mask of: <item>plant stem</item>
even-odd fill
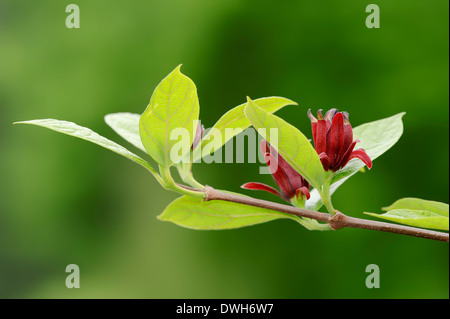
[[[202,189],[205,187],[205,186],[199,183],[193,176],[192,172],[190,170],[183,178],[182,176],[182,180],[186,183],[195,188]]]
[[[159,168],[161,177],[163,181],[163,187],[169,190],[170,190],[186,195],[198,198],[204,198],[205,194],[204,194],[203,190],[199,189],[198,190],[193,188],[188,187],[184,187],[184,186],[176,183],[173,179],[170,172],[170,167],[164,167],[160,165]]]
[[[200,184],[194,177],[192,173],[192,161],[190,161],[186,164],[181,164],[183,165],[179,168],[179,172],[181,177],[183,181],[184,182],[195,188],[202,189],[204,189],[204,185]]]
[[[299,223],[309,230],[318,230],[322,231],[329,230],[331,229],[329,225],[330,224],[326,224],[320,223],[315,219],[308,218],[306,217],[297,216],[295,217],[299,219],[298,220],[296,219]],[[302,197],[298,198],[294,196],[290,201],[292,205],[298,208],[303,209],[305,208],[305,201]]]
[[[213,200],[221,200],[243,204],[258,207],[265,208],[294,215],[304,217],[311,218],[319,221],[328,222],[330,217],[330,214],[303,209],[288,205],[280,204],[264,200],[252,198],[252,197],[241,196],[216,190],[210,186],[206,186],[204,191],[206,195],[205,199],[206,201]]]
[[[263,200],[223,192],[216,190],[212,187],[206,186],[204,190],[206,201],[215,200],[221,200],[243,204],[251,206],[260,207],[298,216],[305,217],[328,223],[330,228],[334,230],[345,228],[357,228],[388,232],[447,242],[449,242],[449,234],[441,232],[418,228],[394,224],[356,218],[347,216],[342,213],[337,211],[334,215],[295,207]]]
[[[328,179],[327,179],[323,185],[322,191],[319,191],[322,201],[325,206],[332,217],[334,215],[336,211],[333,206],[332,204],[331,197],[330,189],[331,181],[331,177]]]
[[[340,212],[338,212],[329,220],[330,227],[335,230],[347,227],[374,230],[406,235],[429,239],[437,240],[442,241],[449,242],[449,234],[447,233],[401,225],[369,220],[351,217],[347,216]]]

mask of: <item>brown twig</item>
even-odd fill
[[[273,210],[298,216],[305,217],[329,223],[331,229],[336,230],[348,227],[374,230],[400,234],[435,240],[449,242],[449,234],[447,233],[412,227],[388,223],[350,217],[338,211],[333,217],[329,214],[295,207],[263,200],[223,192],[215,189],[207,185],[204,190],[206,201],[215,200],[220,200],[238,203],[258,207],[265,208]]]

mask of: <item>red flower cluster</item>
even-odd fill
[[[319,110],[316,119],[312,114],[310,109],[308,112],[308,116],[311,120],[314,144],[320,159],[325,170],[331,170],[334,172],[346,166],[349,161],[354,158],[358,158],[364,162],[370,170],[372,166],[372,161],[364,149],[358,149],[354,150],[355,145],[359,140],[353,141],[353,132],[349,121],[347,112],[339,112],[334,108],[326,112],[325,116],[322,115],[322,110]]]
[[[372,162],[365,150],[361,148],[354,150],[355,145],[360,141],[358,139],[353,141],[353,131],[349,121],[347,112],[340,112],[336,109],[330,109],[323,117],[322,110],[318,111],[316,119],[312,114],[310,110],[307,112],[312,124],[313,139],[315,147],[323,166],[326,171],[330,170],[334,172],[346,166],[349,161],[354,158],[358,158],[364,162],[370,170],[372,166]],[[309,183],[296,171],[290,166],[282,156],[278,154],[264,139],[261,144],[261,152],[264,154],[265,160],[280,191],[272,187],[262,183],[252,182],[242,185],[242,189],[263,190],[279,196],[289,202],[292,198],[296,197],[302,199],[304,195],[308,199],[311,197],[309,191],[310,187]]]

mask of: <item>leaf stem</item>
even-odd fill
[[[322,187],[322,188],[321,192],[319,189],[319,193],[321,197],[322,201],[322,202],[325,206],[332,217],[334,215],[336,211],[332,205],[330,188],[331,182],[332,177],[326,179]]]
[[[192,187],[200,189],[204,189],[205,186],[199,183],[194,177],[192,173],[192,161],[190,161],[186,163],[180,163],[176,165],[179,174],[182,180],[186,183]]]
[[[182,179],[184,182],[195,188],[202,189],[204,189],[205,186],[199,183],[193,176],[192,172],[190,170]]]
[[[188,187],[184,187],[184,186],[179,184],[174,181],[171,175],[169,166],[163,166],[159,165],[160,174],[163,181],[163,183],[162,184],[164,188],[180,193],[184,195],[190,196],[198,198],[204,198],[205,195],[202,189],[197,189]]]
[[[331,229],[329,225],[327,224],[319,223],[317,220],[310,218],[300,216],[296,216],[296,220],[302,225],[309,230],[318,230],[322,231],[329,230]],[[305,199],[302,198],[298,198],[294,196],[291,200],[291,204],[296,207],[302,209],[306,208],[305,207]]]

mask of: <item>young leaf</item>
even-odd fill
[[[275,147],[281,156],[298,172],[305,177],[308,182],[316,188],[320,188],[325,180],[326,175],[320,160],[315,150],[308,139],[296,128],[278,117],[264,110],[249,98],[245,110],[245,115],[251,123],[268,142]],[[277,136],[271,134],[271,128],[277,128],[278,132]]]
[[[173,201],[157,218],[164,221],[169,221],[183,227],[199,230],[220,230],[238,228],[262,223],[278,219],[292,219],[299,221],[295,216],[262,208],[244,205],[232,202],[218,200],[210,201],[205,201],[201,199],[188,196],[183,196]]]
[[[139,124],[139,129],[141,141],[149,155],[157,162],[164,167],[172,166],[173,162],[170,156],[170,150],[176,141],[170,138],[173,129],[186,129],[189,136],[189,148],[193,141],[194,134],[193,131],[199,116],[199,105],[196,86],[192,80],[180,72],[181,64],[165,78],[161,82],[154,91],[147,108],[141,116]]]
[[[444,230],[449,230],[449,218],[435,213],[423,210],[399,209],[395,209],[383,214],[365,213],[365,214],[399,223],[417,227],[437,229]]]
[[[402,198],[393,203],[391,206],[383,208],[383,210],[387,211],[399,209],[423,210],[425,210],[443,216],[449,217],[449,205],[444,203],[440,202],[425,200],[417,198]]]
[[[139,149],[145,152],[146,151],[141,141],[139,131],[139,123],[140,115],[131,113],[121,112],[123,113],[119,113],[107,114],[104,118],[106,123],[118,134],[127,141]]]
[[[193,160],[194,162],[201,157],[208,155],[207,152],[200,152],[207,144],[216,142],[214,136],[216,135],[220,135],[222,140],[221,146],[225,144],[230,139],[236,135],[242,130],[243,131],[251,125],[250,121],[245,117],[244,110],[247,103],[244,103],[235,107],[226,113],[220,118],[209,132],[203,139],[201,144],[194,152],[194,156]],[[299,105],[295,102],[284,97],[266,97],[257,99],[255,101],[261,108],[270,113],[273,113],[287,105]],[[215,150],[217,150],[218,144],[215,144]]]
[[[399,113],[391,117],[363,124],[353,129],[354,140],[359,138],[361,142],[357,144],[356,148],[364,148],[371,159],[373,161],[393,146],[400,138],[403,132],[403,127],[402,118],[405,113]],[[332,184],[330,189],[331,195],[340,186],[352,176],[366,165],[358,159],[352,159],[344,168],[337,172],[332,181]],[[310,192],[311,197],[306,203],[306,208],[316,210],[323,206],[318,190],[314,189]]]
[[[70,122],[52,119],[39,119],[37,120],[24,121],[13,123],[16,124],[30,124],[43,127],[88,141],[108,149],[133,161],[144,167],[154,175],[161,184],[161,179],[154,169],[149,163],[120,145],[85,127],[80,126],[72,122]]]

